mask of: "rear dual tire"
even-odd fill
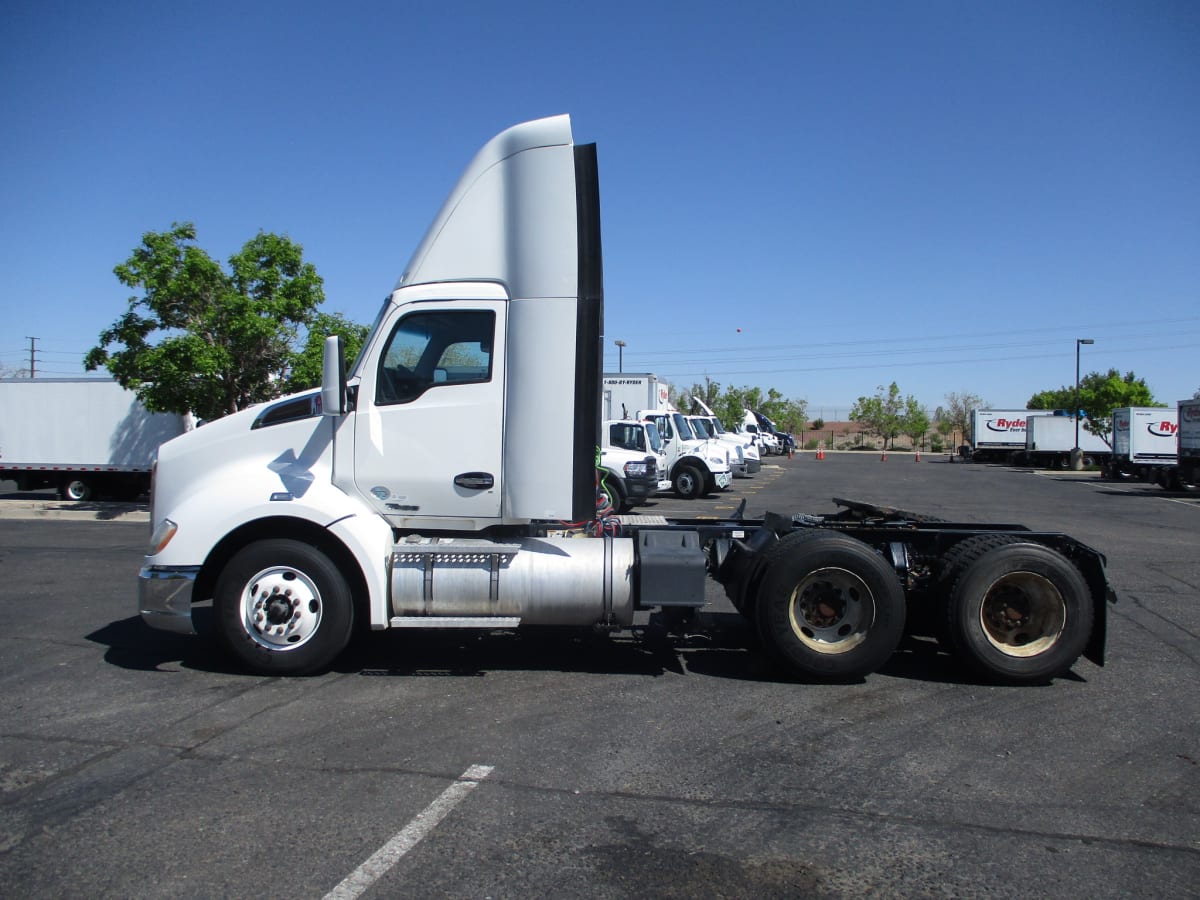
[[[897,576],[888,562],[872,548],[857,539],[835,532],[795,532],[775,544],[766,554],[766,568],[752,619],[764,646],[775,661],[802,677],[835,682],[858,681],[885,664],[899,644],[905,624],[905,601]]]
[[[1095,618],[1090,592],[1082,574],[1069,560],[1049,547],[1005,535],[988,535],[966,539],[946,555],[940,582],[941,620],[940,638],[951,652],[975,672],[987,679],[1008,684],[1044,684],[1070,670],[1086,647]]]

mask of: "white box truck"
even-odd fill
[[[637,411],[642,410],[667,411],[669,404],[669,395],[667,383],[660,381],[656,375],[648,373],[636,374],[608,373],[603,375],[602,415],[607,420],[631,419],[636,417]]]
[[[1176,412],[1176,459],[1173,465],[1160,466],[1151,470],[1152,480],[1168,490],[1192,492],[1200,490],[1200,399],[1178,400]]]
[[[1044,416],[1032,416],[1027,420],[1025,452],[1018,461],[1023,464],[1051,468],[1065,469],[1070,467],[1070,458],[1073,450],[1077,445],[1082,452],[1084,465],[1107,466],[1112,451],[1108,442],[1102,437],[1087,429],[1085,421],[1076,419],[1070,416],[1048,415]]]
[[[981,462],[1012,462],[1026,450],[1026,436],[1028,420],[1033,417],[1053,415],[1049,410],[976,409],[971,412],[971,460]]]
[[[1011,683],[1042,683],[1069,670],[1081,654],[1102,664],[1109,589],[1103,554],[1070,537],[1015,526],[941,523],[902,510],[845,501],[839,514],[745,516],[745,506],[722,518],[597,518],[595,466],[602,405],[603,297],[596,145],[575,145],[567,115],[521,124],[493,138],[470,163],[390,293],[352,370],[345,371],[340,337],[326,339],[322,387],[228,416],[166,443],[159,452],[149,548],[138,578],[139,611],[151,626],[190,634],[193,603],[212,600],[216,635],[240,665],[259,673],[292,674],[324,669],[343,651],[354,629],[511,629],[530,625],[628,629],[640,612],[683,630],[706,604],[706,578],[717,581],[782,668],[806,680],[857,681],[888,661],[905,633],[909,608],[929,612],[955,655],[988,677]],[[467,347],[484,363],[462,378],[446,379],[443,361]],[[447,445],[427,438],[471,421],[474,440]],[[564,421],[546,428],[546,409],[570,410]],[[409,350],[402,372],[391,348]]]
[[[1127,407],[1115,409],[1112,416],[1112,456],[1105,470],[1107,476],[1113,478],[1138,478],[1149,481],[1157,481],[1156,470],[1175,465],[1177,461],[1177,442],[1178,420],[1177,410],[1168,408],[1141,408]]]
[[[81,501],[103,496],[127,500],[148,492],[153,459],[160,444],[183,433],[188,426],[183,416],[149,413],[134,394],[110,379],[44,378],[40,379],[0,378],[0,480],[15,480],[19,491],[55,487],[63,499]]]

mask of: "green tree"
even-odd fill
[[[142,292],[129,298],[127,311],[99,336],[99,344],[88,352],[83,363],[89,371],[104,366],[123,387],[133,390],[148,409],[161,412],[192,412],[202,419],[215,419],[279,394],[290,362],[299,326],[310,322],[317,307],[324,300],[323,283],[312,264],[303,261],[302,247],[285,236],[260,232],[229,259],[229,273],[196,244],[196,229],[191,223],[175,224],[170,231],[144,233],[141,245],[113,272],[121,283]]]
[[[323,375],[323,350],[325,337],[338,334],[343,338],[345,360],[348,365],[356,358],[369,333],[369,326],[357,324],[347,319],[340,313],[331,314],[316,312],[308,326],[305,342],[298,352],[293,354],[287,380],[288,390],[294,392],[320,386]]]
[[[896,382],[892,382],[886,390],[882,385],[878,387],[876,395],[872,397],[860,396],[852,408],[848,418],[858,423],[866,432],[880,436],[883,440],[885,448],[898,435],[902,433],[901,420],[904,404]]]
[[[1106,373],[1092,372],[1080,379],[1078,394],[1078,405],[1076,405],[1076,389],[1072,384],[1055,390],[1044,390],[1033,395],[1027,403],[1027,409],[1048,410],[1082,410],[1087,419],[1082,424],[1086,429],[1108,441],[1111,430],[1111,417],[1114,409],[1124,407],[1151,407],[1164,405],[1157,402],[1145,381],[1130,371],[1122,375],[1117,369],[1109,369]]]
[[[914,397],[910,395],[905,398],[903,411],[900,418],[900,431],[910,438],[915,449],[923,442],[924,435],[929,431],[931,422],[927,409],[916,401]]]
[[[685,397],[681,398],[684,402],[678,407],[682,410],[691,411],[693,406],[692,397],[698,398],[716,414],[716,408],[719,404],[721,385],[705,375],[704,384],[694,383]],[[695,412],[700,413],[699,408]]]
[[[817,418],[810,423],[810,428],[815,431],[819,431],[823,429],[825,425],[825,421],[821,418]]]

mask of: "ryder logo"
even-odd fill
[[[1147,426],[1148,433],[1154,436],[1165,437],[1173,437],[1177,432],[1177,424],[1169,421],[1151,422]]]
[[[1179,413],[1183,420],[1189,423],[1195,423],[1200,422],[1200,404],[1190,404],[1185,406],[1181,405],[1179,408]]]
[[[994,420],[990,420],[986,422],[986,427],[991,431],[1004,433],[1008,433],[1025,429],[1027,424],[1025,419],[1013,419],[999,418]]]

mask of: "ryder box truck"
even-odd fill
[[[847,501],[837,515],[772,514],[748,519],[743,507],[727,519],[597,519],[595,462],[602,403],[603,294],[596,148],[574,143],[569,117],[559,116],[518,125],[491,139],[468,165],[386,300],[354,368],[346,372],[336,336],[327,340],[322,387],[216,420],[161,447],[152,505],[152,537],[138,580],[141,615],[155,627],[190,633],[193,603],[212,600],[218,637],[244,667],[259,673],[301,673],[329,666],[356,629],[511,629],[528,625],[628,629],[642,610],[684,629],[705,603],[706,578],[718,581],[779,664],[804,679],[859,680],[888,660],[905,632],[909,611],[933,614],[951,651],[987,676],[1011,683],[1043,682],[1069,670],[1081,654],[1102,663],[1107,605],[1112,599],[1101,553],[1065,535],[1003,525],[936,523],[904,511]],[[431,445],[426,436],[455,428],[471,420],[473,441]],[[546,429],[545,409],[570,411],[563,422]],[[444,365],[465,355],[475,360],[468,371]]]

